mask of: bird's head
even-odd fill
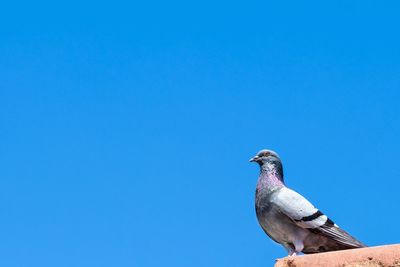
[[[265,163],[273,161],[281,161],[277,153],[271,150],[265,149],[264,149],[260,151],[254,157],[250,159],[250,162],[255,162],[259,164],[260,166],[264,164]]]

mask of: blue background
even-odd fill
[[[272,266],[274,259],[286,255],[285,250],[268,239],[257,224],[254,208],[254,193],[259,167],[247,161],[261,148],[275,149],[282,157],[287,184],[304,195],[342,227],[368,245],[399,243],[400,129],[400,46],[398,1],[337,1],[333,3],[252,1],[248,2],[214,1],[77,2],[11,2],[2,6],[0,36],[0,177],[0,266],[39,266]]]

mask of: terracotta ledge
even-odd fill
[[[330,267],[400,267],[400,243],[395,245],[389,245],[356,249],[338,251],[290,257],[287,257],[277,260],[275,267],[319,267],[323,266]]]

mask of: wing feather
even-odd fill
[[[340,228],[335,224],[325,215],[317,209],[305,198],[298,193],[288,188],[282,188],[278,194],[271,200],[278,209],[300,227],[308,230],[316,234],[322,235],[347,247],[352,248],[365,247],[365,245]]]

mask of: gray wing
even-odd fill
[[[320,211],[313,206],[308,200],[296,192],[288,188],[282,188],[274,197],[272,201],[279,210],[288,217],[300,227],[306,229],[316,234],[324,236],[341,244],[348,248],[352,248],[365,247],[365,245],[360,242],[343,230],[339,228],[336,224]]]
[[[366,247],[366,245],[365,245],[340,228],[335,224],[328,218],[328,222],[323,225],[314,229],[310,229],[311,232],[322,235],[331,239],[349,248],[357,248]]]

